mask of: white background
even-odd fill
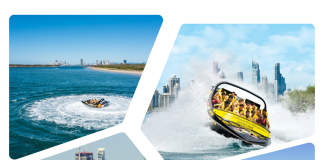
[[[154,14],[163,16],[163,23],[140,81],[124,121],[121,125],[110,128],[46,150],[21,158],[21,160],[32,160],[45,158],[59,153],[121,132],[125,132],[144,156],[149,160],[156,160],[163,159],[144,135],[140,128],[153,93],[156,87],[179,30],[182,24],[197,24],[201,23],[206,24],[313,24],[315,27],[315,39],[316,69],[323,69],[323,63],[324,28],[323,21],[323,4],[319,1],[294,1],[290,0],[282,1],[275,0],[269,1],[254,1],[250,0],[240,1],[228,1],[224,2],[216,1],[162,1],[158,2],[148,1],[120,1],[116,2],[96,1],[65,1],[61,0],[49,1],[37,1],[33,0],[25,1],[0,1],[1,21],[0,29],[1,47],[1,96],[4,101],[1,113],[1,141],[2,159],[9,159],[9,72],[8,68],[9,62],[9,19],[10,15],[29,14],[36,15],[40,14],[89,15],[130,14]],[[323,147],[321,134],[323,131],[323,107],[319,105],[320,100],[316,102],[316,130],[314,136],[280,145],[263,149],[232,157],[226,159],[242,159],[293,146],[310,142],[315,145],[316,153],[316,159],[323,159]],[[323,87],[322,83],[316,83],[317,88],[316,99],[323,97],[321,90]],[[323,82],[323,72],[316,72],[316,82]]]

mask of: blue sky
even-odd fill
[[[181,80],[181,86],[185,87],[192,78],[191,74],[196,74],[189,69],[193,69],[197,72],[208,70],[210,71],[206,72],[212,74],[212,65],[213,61],[218,61],[220,70],[225,72],[225,75],[229,78],[236,76],[238,71],[243,71],[244,79],[245,82],[252,82],[252,51],[253,53],[253,58],[260,66],[260,71],[261,77],[267,76],[269,82],[274,82],[274,65],[279,62],[281,67],[280,69],[282,74],[286,79],[287,88],[305,89],[310,84],[315,85],[315,29],[313,25],[309,24],[273,24],[267,25],[263,24],[239,25],[226,24],[228,25],[185,24],[181,27],[164,70],[157,88],[161,92],[162,86],[167,83],[172,74],[176,74]]]
[[[150,53],[162,23],[162,17],[157,15],[130,16],[120,15],[95,15],[91,16],[79,15],[12,15],[9,21],[9,39],[10,45],[9,64],[47,64],[56,60],[61,60],[71,64],[79,64],[81,58],[87,63],[95,63],[95,60],[107,60],[120,63],[125,59],[129,62],[146,62]]]
[[[288,159],[299,160],[315,160],[315,146],[311,143],[306,143],[308,144],[304,144],[297,146],[273,152],[262,155],[257,156],[250,158],[244,159],[247,160],[284,160]]]
[[[112,160],[121,159],[143,160],[143,156],[140,152],[128,137],[125,133],[120,133],[91,143],[89,143],[88,150],[89,152],[93,152],[94,158],[97,159],[97,152],[98,148],[105,148],[105,159],[109,159],[107,160],[114,159]],[[75,153],[78,152],[78,146],[75,147],[75,148],[58,154],[45,159],[43,160],[65,160],[74,159],[75,157]],[[80,146],[80,151],[82,151],[86,150],[86,144],[82,145],[84,146]]]

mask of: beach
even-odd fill
[[[124,73],[131,74],[142,74],[143,71],[138,71],[124,70],[117,70],[105,68],[102,68],[88,67],[95,70],[105,71],[110,72]]]

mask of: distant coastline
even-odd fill
[[[143,71],[131,70],[114,69],[110,68],[104,68],[90,67],[86,67],[88,68],[92,68],[90,69],[96,70],[110,72],[122,73],[131,74],[137,74],[141,75]]]
[[[46,65],[38,64],[32,65],[18,64],[9,64],[9,68],[13,68],[26,67],[59,67],[59,65]]]

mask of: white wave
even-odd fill
[[[126,113],[131,100],[131,98],[125,97],[116,96],[98,95],[73,95],[69,96],[66,96],[51,98],[44,99],[25,106],[22,108],[26,111],[24,116],[36,121],[43,121],[53,122],[57,124],[64,125],[70,127],[82,127],[86,129],[103,129],[122,123],[124,119]],[[92,98],[100,99],[103,98],[106,100],[110,101],[110,105],[108,107],[100,108],[92,108],[85,105],[80,102],[83,100],[91,99]]]
[[[212,85],[214,85],[220,80],[213,76],[211,66],[203,62],[195,61],[191,61],[189,65],[184,67],[186,72],[182,75],[188,78],[192,78],[196,84],[189,88],[185,88],[186,85],[182,84],[182,88],[175,102],[167,110],[157,113],[151,113],[146,119],[142,126],[142,131],[156,148],[157,150],[166,152],[203,153],[210,151],[209,153],[215,153],[215,150],[224,149],[230,149],[233,144],[238,144],[240,148],[237,154],[264,147],[255,145],[248,147],[242,145],[240,141],[235,139],[227,138],[212,131],[205,124],[210,121],[206,109],[207,95]],[[293,114],[283,106],[279,105],[270,105],[269,103],[267,108],[269,115],[269,119],[271,127],[270,129],[272,137],[272,146],[311,136],[315,133],[315,115],[313,111],[310,111],[306,113]],[[250,84],[243,83],[239,84],[245,88],[251,88]],[[258,91],[251,89],[252,91],[257,93]],[[202,68],[210,68],[208,69],[200,69]]]

